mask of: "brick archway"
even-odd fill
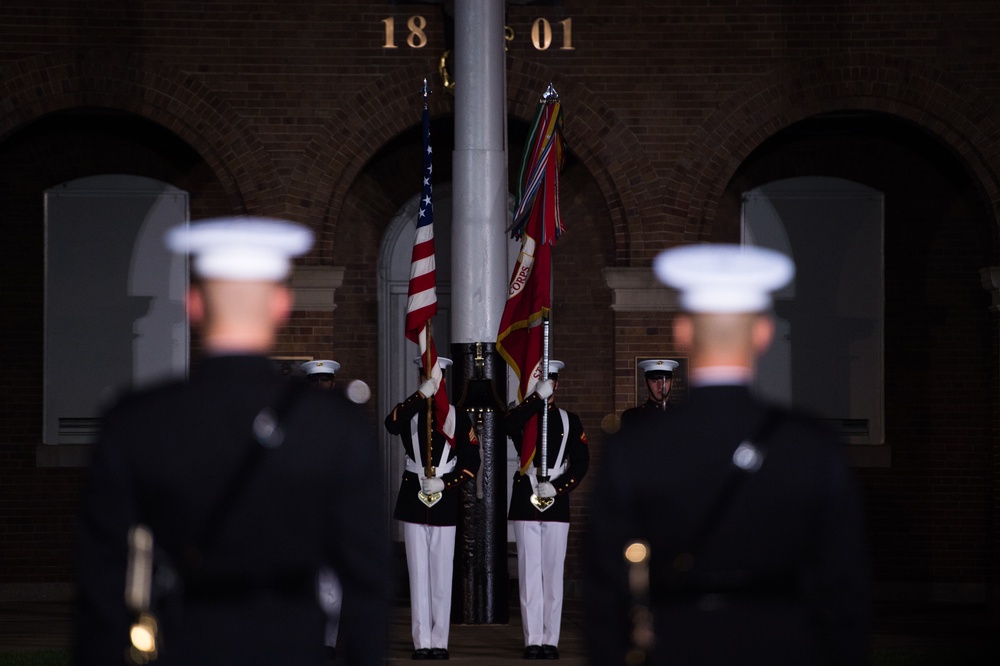
[[[715,220],[716,207],[730,179],[749,154],[767,138],[795,122],[814,115],[843,110],[877,111],[902,118],[918,125],[951,147],[968,167],[992,205],[995,218],[1000,214],[1000,129],[994,121],[997,114],[992,103],[979,92],[949,78],[934,66],[880,54],[843,54],[798,63],[749,82],[720,105],[698,128],[665,184],[668,218],[684,232],[677,241],[691,242],[708,238]]]
[[[653,168],[636,138],[597,96],[571,81],[561,80],[555,72],[534,63],[510,58],[508,65],[508,114],[530,123],[534,116],[538,98],[551,81],[563,98],[565,138],[568,148],[581,160],[597,183],[608,206],[615,240],[615,263],[627,266],[634,256],[641,253],[644,240],[643,221],[663,213],[648,184],[654,177]],[[427,63],[414,63],[368,85],[343,109],[333,114],[310,144],[292,176],[286,215],[310,222],[328,240],[332,239],[345,196],[365,164],[382,144],[419,122],[418,82],[428,74]],[[454,98],[449,95],[437,95],[431,102],[431,116],[454,113]],[[432,90],[442,90],[437,75],[429,78]]]
[[[230,105],[189,74],[135,54],[97,50],[62,51],[21,60],[0,69],[0,99],[0,137],[8,136],[19,128],[49,113],[76,108],[104,108],[126,111],[156,122],[183,140],[201,155],[221,183],[234,211],[262,214],[275,212],[280,191],[280,181],[270,157],[249,123]]]

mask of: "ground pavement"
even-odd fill
[[[951,646],[955,652],[965,654],[969,646],[988,646],[989,661],[963,660],[963,666],[1000,663],[993,655],[1000,655],[1000,627],[982,608],[949,606],[925,607],[910,604],[875,608],[876,625],[872,638],[873,648],[936,646]],[[68,648],[71,640],[71,605],[64,600],[40,601],[0,600],[0,662],[3,655],[16,652]],[[504,625],[452,625],[450,643],[451,662],[458,664],[496,666],[523,664],[523,635],[515,594],[512,599],[509,623]],[[570,598],[565,604],[560,652],[562,666],[580,666],[585,665],[581,603]],[[390,632],[390,652],[388,664],[411,663],[412,645],[410,635],[409,608],[406,600],[399,600],[395,606]]]

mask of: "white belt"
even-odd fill
[[[552,483],[566,471],[567,465],[564,464],[557,468],[548,470],[549,472],[549,482]],[[530,481],[533,493],[537,494],[538,479],[537,474],[532,473],[527,475]]]
[[[426,471],[424,467],[408,456],[405,459],[405,464],[406,470],[415,474],[421,479],[425,478]],[[436,472],[437,476],[442,476],[453,471],[457,462],[457,458],[452,458],[443,464],[436,467]]]

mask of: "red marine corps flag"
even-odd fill
[[[543,345],[543,322],[548,319],[551,305],[551,248],[563,229],[559,211],[558,175],[562,164],[561,108],[556,90],[550,85],[543,96],[526,146],[518,183],[518,204],[510,230],[512,237],[521,241],[521,249],[509,283],[508,294],[497,338],[497,351],[510,366],[519,379],[518,396],[519,401],[530,395],[542,377]],[[526,473],[534,457],[537,440],[536,415],[524,429],[521,456],[521,472]]]
[[[444,380],[430,328],[430,321],[437,312],[436,283],[432,191],[432,149],[430,139],[430,125],[427,98],[428,92],[426,79],[423,85],[423,183],[412,253],[407,305],[405,319],[405,337],[419,345],[424,375],[434,380],[439,385],[434,397],[434,408],[438,430],[451,442],[454,438],[454,419],[449,420],[449,404]]]

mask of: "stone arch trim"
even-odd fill
[[[773,72],[749,82],[724,101],[695,131],[681,157],[664,184],[667,214],[684,231],[675,241],[692,242],[710,237],[717,204],[738,167],[764,140],[791,124],[817,114],[847,110],[863,110],[881,112],[911,121],[948,144],[965,161],[993,206],[995,218],[1000,214],[1000,127],[996,124],[997,111],[992,102],[976,89],[955,80],[931,65],[883,54],[848,53],[805,61]]]
[[[281,191],[280,180],[272,160],[249,122],[231,105],[190,74],[139,55],[107,50],[66,50],[28,58],[0,67],[0,137],[5,137],[28,123],[52,112],[83,107],[115,109],[132,113],[158,123],[185,141],[200,154],[221,182],[234,211],[260,214],[274,212]]]
[[[538,98],[551,81],[563,98],[565,139],[569,150],[582,160],[600,187],[609,208],[615,241],[615,263],[626,266],[637,253],[641,254],[643,241],[642,220],[660,214],[660,205],[650,195],[655,175],[652,166],[634,135],[597,96],[571,81],[561,79],[551,70],[527,61],[508,58],[508,114],[530,123],[534,116]],[[419,122],[418,84],[430,69],[426,63],[415,63],[369,84],[341,109],[331,115],[320,132],[310,143],[291,180],[286,215],[308,221],[325,235],[335,233],[338,213],[350,187],[376,148]],[[431,101],[431,116],[454,113],[454,97],[439,93]],[[437,74],[427,77],[433,90],[443,90]]]

